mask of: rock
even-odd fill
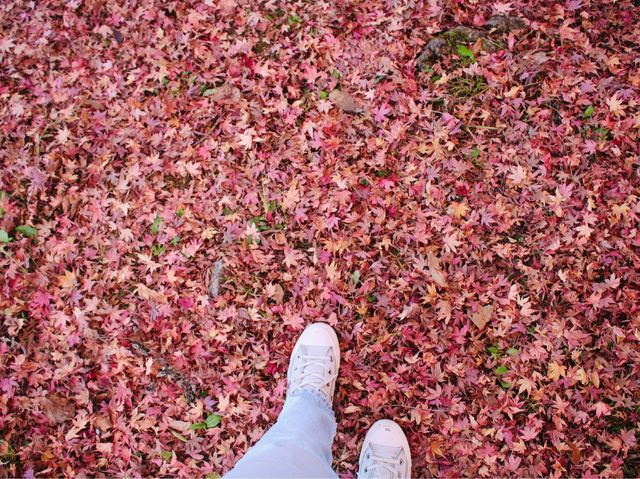
[[[489,19],[486,24],[486,28],[487,28],[498,33],[506,33],[510,32],[514,30],[518,30],[522,29],[526,27],[526,23],[522,18],[505,15],[497,15]]]
[[[458,45],[474,43],[479,39],[484,37],[485,33],[481,30],[471,28],[462,26],[458,26],[450,30],[443,32],[430,40],[420,54],[416,62],[417,68],[421,71],[445,55],[451,53],[455,52]]]
[[[455,47],[459,44],[465,44],[472,43],[485,36],[485,32],[481,30],[471,28],[463,26],[459,26],[441,34],[441,35],[451,47]]]
[[[416,61],[416,66],[419,71],[423,71],[445,55],[456,52],[459,45],[467,45],[475,43],[482,38],[482,50],[492,52],[500,48],[501,43],[500,39],[495,39],[491,36],[498,34],[503,34],[526,27],[526,23],[522,18],[503,15],[498,15],[489,19],[486,25],[486,29],[479,29],[462,26],[458,26],[446,31],[442,32],[429,40],[419,55]]]

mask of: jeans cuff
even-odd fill
[[[322,405],[320,406],[329,412],[333,418],[334,416],[333,409],[331,404],[329,403],[324,394],[317,390],[309,388],[310,389],[300,389],[290,394],[287,394],[287,399],[297,397],[304,397],[308,398],[317,404]]]

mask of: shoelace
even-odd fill
[[[378,456],[369,452],[369,458],[370,462],[363,472],[365,475],[359,472],[358,477],[362,479],[377,478],[383,478],[385,470],[389,475],[390,478],[399,477],[395,467],[399,465],[399,459],[395,459]]]
[[[319,356],[315,355],[308,355],[300,354],[299,358],[301,362],[300,369],[304,370],[310,366],[316,365],[321,367],[322,369],[318,371],[308,371],[304,374],[300,375],[301,380],[298,385],[300,388],[309,387],[320,389],[326,385],[331,383],[331,381],[337,377],[337,371],[332,372],[331,374],[327,375],[327,371],[331,366],[326,355]]]

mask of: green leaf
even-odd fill
[[[0,243],[9,243],[11,240],[8,234],[5,230],[0,229]]]
[[[495,356],[499,356],[500,354],[500,349],[496,346],[489,346],[488,348],[487,346],[487,350],[491,355]]]
[[[506,390],[507,388],[508,390],[511,386],[511,383],[509,383],[505,381],[501,381],[500,384],[501,387]]]
[[[324,91],[320,91],[319,94],[319,98],[322,100],[324,100],[328,98],[329,96],[328,92]]]
[[[506,350],[506,353],[511,356],[514,356],[518,354],[519,352],[519,350],[511,347]]]
[[[5,211],[1,206],[0,208],[0,219],[4,217],[5,215]]]
[[[184,216],[185,212],[184,208],[178,208],[176,211],[176,215],[180,218],[182,218]]]
[[[206,423],[204,422],[198,422],[200,423],[195,423],[191,425],[190,425],[189,429],[191,430],[195,430],[206,429],[207,427]]]
[[[174,246],[178,244],[180,240],[180,236],[176,235],[170,242]]]
[[[333,69],[330,75],[336,79],[340,79],[342,75],[341,74],[337,69]]]
[[[358,284],[360,280],[361,276],[360,272],[357,270],[353,272],[351,276],[351,280],[353,284]]]
[[[211,472],[207,474],[206,473],[205,479],[219,479],[221,478],[220,474],[212,472]]]
[[[505,374],[509,371],[507,367],[503,365],[499,365],[495,370],[496,374],[501,375]]]
[[[206,97],[213,95],[216,91],[216,88],[208,88],[210,89],[205,89],[203,92],[203,96]]]
[[[481,151],[479,148],[475,147],[471,150],[470,155],[473,159],[478,159],[481,153]]]
[[[165,245],[155,244],[152,247],[152,254],[155,256],[160,256],[165,250]]]
[[[166,461],[170,461],[172,459],[173,455],[172,451],[162,451],[160,455],[161,455],[162,459]]]
[[[457,52],[461,57],[466,58],[467,58],[472,61],[475,61],[475,57],[473,51],[464,45],[457,45]]]
[[[590,118],[593,114],[595,110],[593,105],[590,105],[585,109],[584,114],[584,118],[586,119]]]
[[[291,25],[295,25],[300,24],[302,23],[302,19],[298,16],[294,14],[295,15],[291,15],[288,19],[288,23]]]
[[[34,238],[37,236],[38,230],[35,228],[31,226],[25,225],[21,225],[16,228],[16,231],[30,238]]]
[[[606,139],[609,137],[610,131],[608,128],[604,127],[599,127],[594,130],[601,138],[602,139]]]
[[[222,416],[214,414],[209,414],[205,420],[206,427],[210,429],[215,427],[221,424]]]
[[[204,422],[200,422],[190,425],[190,430],[212,429],[216,427],[221,424],[222,416],[214,414],[209,414],[206,418]]]
[[[150,228],[151,232],[155,235],[159,234],[160,226],[163,221],[161,217],[157,215],[156,216],[156,217]]]

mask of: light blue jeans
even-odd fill
[[[339,478],[332,468],[332,458],[331,447],[336,431],[336,423],[332,409],[320,393],[310,390],[300,390],[288,396],[276,423],[245,455],[223,479],[256,478]]]

